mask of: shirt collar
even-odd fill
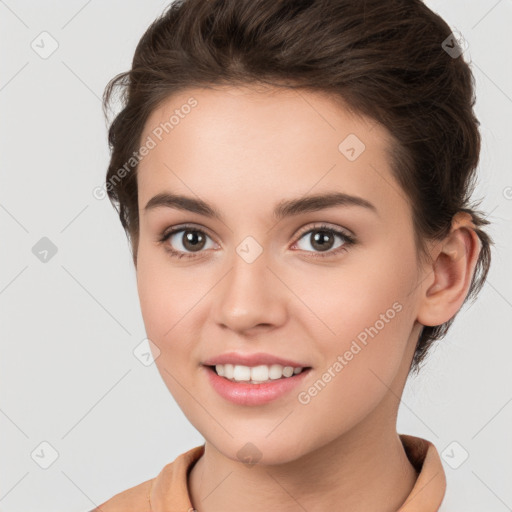
[[[446,479],[444,471],[437,449],[430,441],[410,435],[400,434],[399,436],[410,461],[418,473],[418,477],[411,493],[397,512],[437,512],[444,498],[446,487]],[[154,480],[151,495],[151,503],[153,512],[193,511],[187,482],[189,472],[196,461],[203,455],[205,446],[204,444],[191,449],[180,455],[171,463],[166,465]]]

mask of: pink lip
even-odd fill
[[[299,374],[290,377],[278,379],[260,384],[252,384],[241,382],[234,382],[218,375],[214,370],[208,366],[203,366],[202,369],[206,372],[210,383],[214,390],[222,397],[238,405],[246,405],[253,406],[265,404],[283,396],[299,385],[310,371],[310,369],[304,370]],[[293,363],[288,366],[294,366]]]
[[[298,362],[278,357],[270,354],[264,353],[242,354],[244,353],[229,352],[216,357],[211,358],[203,362],[202,364],[208,366],[214,366],[218,364],[228,364],[248,366],[266,365],[279,364],[283,366],[300,367],[307,367],[309,365]]]

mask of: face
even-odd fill
[[[417,265],[410,205],[392,176],[386,151],[390,142],[385,129],[367,119],[353,115],[331,99],[317,93],[224,87],[213,89],[192,89],[169,98],[147,121],[141,141],[151,147],[138,166],[140,233],[137,255],[137,282],[143,318],[162,378],[188,419],[214,448],[234,461],[247,454],[268,464],[291,461],[371,425],[380,428],[374,419],[393,416],[389,387],[399,395],[410,364],[417,335],[418,281],[421,277]],[[292,376],[281,375],[278,365],[304,369]],[[268,380],[264,383],[231,382],[231,369],[236,379]],[[222,363],[218,376],[211,365]],[[190,198],[177,201],[169,195]]]

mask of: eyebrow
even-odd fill
[[[275,207],[273,215],[276,220],[305,213],[314,212],[336,206],[356,206],[361,207],[373,212],[378,215],[377,208],[370,202],[360,197],[351,195],[344,193],[337,192],[307,196],[299,198],[280,201]],[[168,193],[159,193],[150,199],[144,208],[145,212],[161,207],[173,208],[199,214],[209,218],[213,218],[224,222],[222,214],[214,207],[201,199],[187,196]]]

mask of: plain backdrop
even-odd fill
[[[108,159],[107,133],[100,100],[104,87],[112,76],[129,68],[135,46],[148,25],[169,3],[158,1],[85,0],[35,2],[0,0],[0,169],[1,272],[0,283],[1,339],[0,378],[0,512],[85,512],[119,492],[157,475],[159,471],[179,454],[204,442],[200,434],[190,425],[167,390],[154,364],[146,366],[134,355],[144,350],[144,331],[127,240],[109,199],[97,200],[91,191],[103,183]],[[489,279],[475,304],[462,310],[446,339],[438,343],[419,377],[408,381],[399,414],[398,431],[430,439],[441,453],[448,481],[446,504],[450,510],[501,512],[512,508],[512,388],[510,364],[512,357],[512,174],[511,170],[512,124],[512,3],[508,0],[429,0],[426,5],[441,15],[469,44],[464,56],[471,63],[477,86],[477,111],[483,138],[479,184],[475,194],[492,224],[489,230],[496,242]]]

